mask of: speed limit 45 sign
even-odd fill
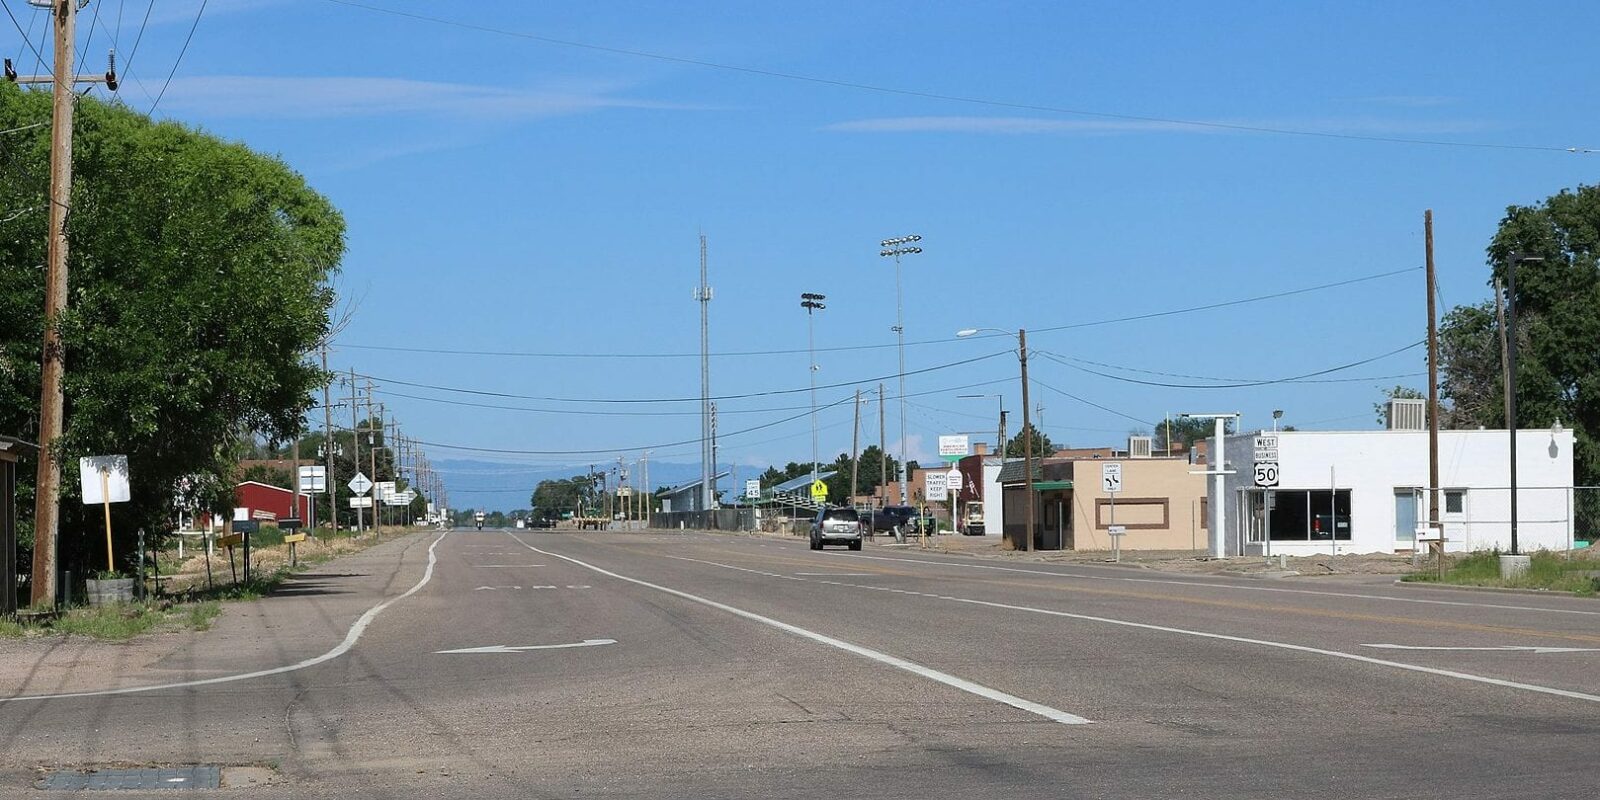
[[[1254,463],[1254,484],[1261,487],[1276,487],[1279,482],[1279,464],[1275,461],[1266,461]]]

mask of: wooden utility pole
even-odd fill
[[[1439,467],[1438,336],[1436,316],[1436,284],[1434,254],[1432,210],[1428,208],[1424,215],[1425,239],[1425,267],[1427,288],[1428,387],[1429,462],[1428,515],[1430,533],[1438,534],[1440,521],[1439,494],[1440,478]],[[1442,570],[1443,540],[1437,546],[1436,554],[1440,560],[1438,567]]]
[[[848,495],[853,506],[858,484],[859,470],[859,447],[861,394],[859,389],[855,392],[854,418],[852,436],[852,472],[848,491]]]
[[[1510,435],[1509,447],[1510,452],[1512,541],[1511,554],[1517,554],[1516,528],[1516,474],[1515,467],[1516,451],[1515,396],[1514,379],[1515,373],[1513,331],[1507,326],[1506,299],[1501,280],[1496,278],[1494,282],[1496,312],[1500,335],[1504,405],[1504,413]]]
[[[336,500],[337,496],[334,467],[335,449],[336,445],[332,427],[331,388],[333,377],[328,371],[328,343],[324,341],[321,348],[322,367],[327,378],[324,385],[323,400],[325,415],[324,439],[326,482],[326,490],[329,497],[329,511],[328,520],[332,531],[338,531],[338,521]]]
[[[372,401],[373,393],[372,381],[368,379],[366,402],[367,409],[366,416],[366,429],[369,435],[369,452],[370,466],[372,473],[371,479],[375,486],[371,491],[373,513],[372,514],[373,529],[376,535],[381,536],[381,505],[376,485],[379,480],[376,459],[377,444],[376,439],[373,435],[373,405]]]
[[[880,492],[887,486],[887,464],[888,458],[886,448],[885,401],[884,383],[880,383],[879,389],[880,433]]]
[[[358,419],[359,391],[353,366],[350,371],[350,386],[351,392],[350,399],[352,419],[352,463],[356,472],[360,473],[359,444],[359,424]],[[365,525],[363,508],[359,504],[356,508],[356,529],[358,533],[364,530]],[[371,497],[370,492],[362,496]],[[352,492],[352,497],[357,496]]]
[[[73,63],[77,6],[73,0],[60,0],[50,10],[55,23],[53,89],[53,104],[43,345],[42,349],[39,454],[36,484],[35,529],[31,582],[31,600],[34,606],[55,607],[57,592],[57,559],[61,473],[59,441],[63,427],[65,353],[58,324],[68,300],[68,252],[67,227],[72,177],[72,148],[75,77]]]
[[[1027,366],[1026,329],[1019,329],[1018,333],[1021,388],[1023,412],[1023,423],[1026,523],[1026,533],[1024,538],[1015,549],[1026,551],[1031,548],[1035,530],[1035,503],[1033,472],[1033,431],[1029,414],[1029,384]]]

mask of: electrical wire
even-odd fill
[[[576,455],[622,453],[662,449],[704,441],[701,436],[690,439],[664,443],[604,448],[564,450],[531,450],[476,447],[418,440],[410,440],[421,445],[461,451],[506,454],[547,455]],[[718,434],[719,440],[773,427],[810,416],[810,410],[779,420],[731,432]],[[817,408],[818,411],[853,401],[853,397]]]
[[[765,391],[705,397],[665,398],[567,398],[527,395],[431,385],[386,378],[370,375],[361,375],[374,381],[426,389],[483,396],[553,402],[621,404],[673,403],[678,402],[699,402],[709,400],[729,400],[803,393],[811,391],[811,387]],[[1008,350],[977,357],[906,372],[906,376],[928,373],[979,362],[1009,354]],[[899,376],[893,374],[817,386],[816,389],[829,389],[875,383]]]
[[[408,394],[375,388],[375,394],[387,397],[397,397],[453,406],[549,414],[603,416],[635,416],[648,417],[671,416],[699,416],[702,411],[646,411],[636,412],[560,409],[478,403]],[[809,409],[810,405],[741,409],[718,409],[718,415],[768,413]],[[980,383],[907,394],[907,398],[938,394],[1008,382],[1010,377]]]
[[[0,2],[0,7],[4,8],[8,16],[21,36],[23,41],[34,54],[41,65],[45,62],[39,49],[35,47],[31,41],[31,23],[28,31],[25,31],[7,3]]]
[[[1119,113],[985,98],[879,85],[668,55],[652,52],[592,44],[403,11],[351,0],[325,0],[332,3],[409,19],[560,46],[779,79],[875,93],[1005,109],[1051,113],[1092,118],[1186,126],[1203,129],[1420,146],[1591,154],[1598,151],[1589,148],[1423,139],[1300,129]]]
[[[147,117],[152,116],[163,98],[171,82],[189,47],[199,23],[207,7],[209,0],[202,0],[201,4],[182,47],[163,85],[150,108],[146,113]]]
[[[1424,269],[1420,267],[1408,267],[1311,286],[1208,304],[1058,326],[1028,329],[1030,333],[1042,333],[1130,322],[1207,311],[1272,300],[1402,275]],[[493,351],[429,348],[412,348],[396,346],[341,343],[335,346],[352,349],[422,354],[564,359],[614,359],[699,358],[701,353],[580,353]],[[710,357],[751,357],[806,354],[810,350],[791,349],[719,352],[706,354]],[[895,343],[814,348],[816,353],[876,350],[898,347]],[[905,346],[918,346],[951,343],[957,339],[947,338],[907,341]],[[993,333],[967,337],[975,340],[1000,338],[1013,335]]]
[[[31,46],[31,37],[34,25],[39,15],[36,14],[30,18],[30,23],[26,32],[23,32],[20,25],[12,14],[12,20],[21,34],[21,43],[23,47]],[[15,61],[18,63],[22,63],[23,49],[19,48]],[[8,15],[11,15],[9,7],[7,9]]]
[[[1286,383],[1303,382],[1307,379],[1371,363],[1424,345],[1427,340],[1419,340],[1410,344],[1378,355],[1341,365],[1299,375],[1276,379],[1218,384],[1186,384],[1151,381],[1106,373],[1073,364],[1046,351],[1036,351],[1045,359],[1072,369],[1119,381],[1142,385],[1166,388],[1201,389],[1223,389],[1246,388]]]
[[[1154,428],[1157,424],[1083,398],[1033,378],[1032,383],[1073,400],[1130,420]]]
[[[1159,376],[1223,382],[1254,382],[1263,380],[1255,378],[1223,377],[1167,372],[1113,364],[1049,353],[1053,355],[1077,363],[1130,372]],[[1408,378],[1426,374],[1426,372],[1340,378],[1310,379],[1286,382],[1315,384],[1322,383],[1354,383],[1368,381]],[[1037,353],[1048,353],[1050,351],[1038,350]]]

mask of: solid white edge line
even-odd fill
[[[0,703],[62,699],[131,694],[230,683],[298,671],[338,658],[346,653],[355,645],[369,625],[388,607],[415,594],[431,581],[437,561],[436,546],[448,535],[447,531],[441,533],[428,548],[428,561],[423,576],[404,593],[373,606],[354,622],[341,642],[323,654],[289,665],[263,670],[191,681],[103,690],[40,695],[29,695],[0,698]]]
[[[1244,585],[1228,583],[1084,574],[958,562],[876,556],[851,553],[832,552],[829,557],[853,558],[1009,572],[1073,579],[1161,584],[1211,589],[1309,595],[1385,601],[1392,602],[1567,614],[1600,616],[1600,611],[1556,608],[1398,597],[1381,595]]]
[[[924,677],[968,693],[1001,703],[1063,724],[1078,725],[1092,723],[1088,719],[1013,695],[894,656],[696,595],[616,573],[572,557],[534,547],[508,532],[512,539],[532,551],[564,560],[603,575],[668,594],[719,610]]]
[[[673,558],[790,580],[902,594],[1003,609],[1020,611],[1142,629],[1267,647],[1326,656],[1507,688],[1511,688],[1574,699],[1600,703],[1600,696],[1585,693],[1461,672],[1386,660],[1363,655],[1296,644],[1165,626],[1068,612],[899,589],[834,581],[816,581],[703,560],[668,556]]]

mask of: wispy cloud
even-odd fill
[[[653,109],[688,109],[696,107],[618,96],[619,86],[594,83],[559,85],[538,89],[510,89],[502,87],[389,78],[357,77],[292,77],[210,76],[174,79],[164,104],[168,110],[223,117],[324,118],[395,115],[428,116],[467,116],[483,119],[508,119],[567,115],[612,108]]]
[[[1061,135],[1107,135],[1174,132],[1195,134],[1246,133],[1253,131],[1299,131],[1338,134],[1380,135],[1431,135],[1480,131],[1493,127],[1485,123],[1471,120],[1406,120],[1365,117],[1272,120],[1230,119],[1207,120],[1199,123],[1131,120],[1071,120],[1025,117],[954,116],[913,116],[859,119],[834,123],[822,127],[824,131],[875,133],[952,133],[1014,135],[1056,134]]]

